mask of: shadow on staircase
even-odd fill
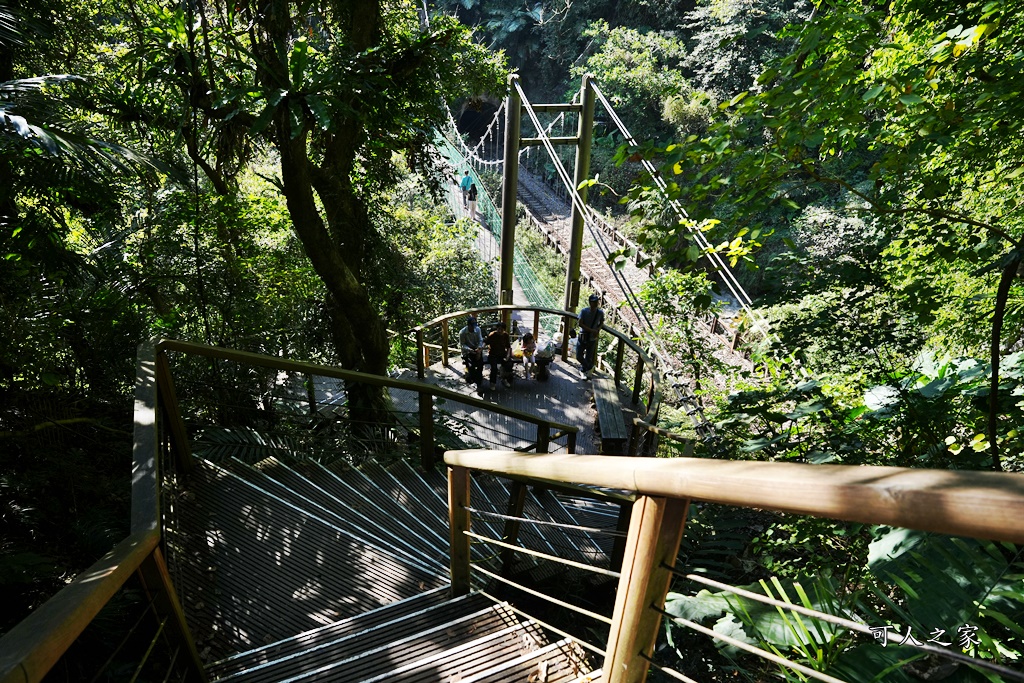
[[[449,531],[446,477],[438,471],[420,471],[401,460],[388,463],[368,461],[355,468],[342,461],[326,466],[311,460],[287,460],[271,457],[249,465],[237,459],[199,462],[186,483],[168,491],[166,536],[170,567],[211,679],[243,682],[300,681],[537,681],[598,680],[583,650],[570,639],[557,637],[500,602],[496,603],[477,592],[451,600],[448,584]],[[549,524],[523,524],[519,537],[521,547],[607,568],[609,549],[587,534],[560,525],[578,525],[577,511],[589,514],[588,521],[614,527],[616,518],[596,504],[562,499],[547,491],[534,489],[526,497],[523,515]],[[473,477],[474,531],[493,538],[504,538],[512,484],[490,476]],[[509,572],[525,583],[556,580],[567,568],[520,553]],[[473,562],[494,572],[502,571],[500,552],[485,544],[473,544]]]

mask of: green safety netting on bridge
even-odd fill
[[[447,139],[439,137],[436,143],[437,149],[457,171],[455,177],[460,178],[464,171],[468,170],[478,189],[478,211],[483,217],[484,224],[495,236],[500,244],[502,229],[501,213],[487,192],[475,168],[467,161],[465,156]],[[560,298],[551,292],[537,277],[536,270],[519,248],[515,247],[513,263],[513,272],[530,305],[558,309],[562,307]],[[462,214],[459,193],[450,191],[447,195],[450,210],[456,218]],[[552,334],[557,330],[558,320],[541,320],[546,333]],[[484,255],[490,260],[495,258],[495,254],[489,253]]]

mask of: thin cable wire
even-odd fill
[[[517,545],[511,544],[464,530],[463,533],[467,536],[484,543],[496,545],[500,547],[527,554],[536,557],[580,569],[597,573],[615,578],[619,578],[621,573],[551,555]],[[561,545],[560,547],[565,548],[572,547],[568,545]]]
[[[468,506],[463,506],[466,510],[479,515],[494,517],[506,520],[525,522],[533,524],[558,527],[576,530],[588,533],[595,533],[625,538],[627,533],[614,530],[596,527],[589,527],[523,517],[510,516],[499,513],[479,509]]]
[[[848,683],[840,679],[818,672],[806,666],[791,661],[785,658],[742,641],[712,630],[684,618],[673,615],[662,609],[654,608],[659,613],[675,622],[688,627],[700,633],[704,634],[767,660],[801,673],[809,677],[829,683]]]
[[[527,613],[512,606],[481,589],[476,589],[479,594],[498,604],[505,604],[506,608],[515,613],[530,620],[543,627],[566,638],[570,639],[575,643],[601,656],[606,656],[606,651],[601,649],[566,632],[558,628],[546,623]]]
[[[660,671],[673,678],[684,682],[685,683],[699,683],[693,679],[688,677],[683,674],[672,669],[661,665],[645,654],[641,652],[640,656],[653,666]]]
[[[768,337],[767,325],[762,316],[752,309],[753,302],[728,266],[699,229],[695,230],[686,226],[695,240],[707,252],[709,257],[716,263],[716,270],[722,274],[727,286],[751,318],[759,332]],[[647,159],[642,159],[642,164],[678,216],[689,220],[687,213],[677,201],[668,197],[666,184],[652,164]],[[595,93],[620,131],[631,145],[637,146],[637,143],[597,85],[592,83]]]
[[[569,178],[568,173],[561,161],[555,153],[552,143],[542,128],[535,112],[520,84],[516,81],[514,85],[521,98],[529,117],[538,131],[538,135],[554,164],[556,171],[561,179],[569,195],[572,205],[578,210],[586,225],[589,217],[593,224],[593,213],[576,190],[575,186]],[[696,425],[708,430],[709,424],[701,412],[702,421],[691,415],[691,418]],[[656,351],[655,355],[664,358],[665,354],[658,349],[656,345],[652,344]],[[653,327],[647,318],[648,325],[653,333]],[[618,275],[613,271],[613,276],[618,280]],[[595,231],[591,229],[591,233],[593,236]],[[642,318],[638,314],[638,319]]]
[[[474,569],[500,582],[511,586],[524,592],[562,607],[610,625],[612,624],[612,620],[607,617],[563,601],[545,594],[526,587],[489,571],[479,566],[474,566]]]

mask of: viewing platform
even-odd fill
[[[513,450],[532,448],[538,437],[533,425],[515,417],[517,412],[552,423],[552,436],[569,427],[576,429],[574,452],[625,454],[629,447],[622,431],[630,429],[635,418],[653,423],[660,403],[660,375],[651,358],[626,334],[605,324],[599,345],[597,366],[590,381],[585,377],[573,352],[574,343],[568,344],[569,354],[563,356],[562,329],[575,329],[575,316],[566,311],[536,307],[511,305],[462,311],[442,316],[414,330],[416,369],[401,373],[400,379],[422,382],[465,395],[514,412],[508,416],[450,400],[434,408],[451,418],[452,425],[458,425],[460,442],[451,444],[452,448],[502,448]],[[546,365],[546,372],[528,379],[522,362],[513,362],[511,382],[507,385],[500,377],[491,384],[491,367],[485,364],[481,384],[469,384],[457,337],[470,314],[476,317],[485,333],[500,319],[512,320],[513,343],[525,332],[533,332],[538,344],[538,355],[552,354],[539,360]],[[398,412],[411,411],[417,399],[416,392],[393,388],[390,393]],[[605,386],[603,411],[596,410],[594,393],[597,382]],[[601,436],[613,432],[613,443]],[[551,444],[549,452],[558,452],[558,447]],[[604,415],[604,429],[598,414]]]

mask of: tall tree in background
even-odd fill
[[[280,185],[294,228],[315,271],[326,286],[335,352],[342,367],[378,374],[386,372],[389,346],[381,316],[364,284],[367,252],[376,231],[367,208],[398,178],[391,155],[402,151],[415,169],[430,165],[433,131],[446,122],[445,100],[504,88],[498,60],[471,41],[467,30],[450,18],[440,17],[428,25],[411,2],[294,2],[287,0],[255,0],[241,4],[231,1],[139,6],[134,16],[138,64],[147,68],[145,78],[156,79],[155,89],[178,95],[189,116],[163,119],[181,131],[193,160],[214,183],[229,191],[230,169],[239,167],[252,144],[271,143],[279,159]]]

